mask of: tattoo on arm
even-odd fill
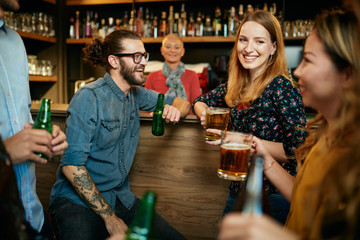
[[[84,166],[77,166],[76,170],[77,171],[73,173],[73,177],[72,181],[75,189],[78,193],[84,202],[99,215],[107,215],[112,216],[113,212],[112,208],[107,204],[105,200],[96,187],[91,177]]]

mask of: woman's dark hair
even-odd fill
[[[134,32],[126,30],[117,30],[110,33],[103,39],[98,37],[94,39],[83,48],[84,57],[83,58],[84,61],[87,62],[94,67],[98,65],[104,67],[107,71],[109,67],[108,56],[112,54],[118,53],[122,53],[124,47],[122,43],[124,39],[132,39],[141,40],[141,37]]]

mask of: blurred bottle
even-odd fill
[[[240,4],[239,7],[238,15],[237,17],[238,21],[237,22],[238,26],[236,28],[237,30],[241,22],[244,17],[244,8],[243,4]]]
[[[268,6],[266,2],[265,1],[263,8],[264,11],[268,11]]]
[[[249,174],[247,183],[246,188],[246,196],[244,204],[242,211],[244,214],[255,215],[262,215],[262,205],[263,177],[263,168],[264,160],[262,156],[258,155],[254,157],[254,164]]]
[[[115,30],[120,30],[121,28],[121,19],[119,18],[118,17],[115,21],[114,31]]]
[[[211,36],[213,35],[212,28],[211,19],[209,15],[207,15],[205,21],[204,32],[204,36]]]
[[[108,20],[108,27],[106,33],[107,34],[108,34],[114,31],[115,29],[114,19],[113,17],[109,17]]]
[[[185,5],[184,2],[181,6],[180,18],[179,23],[180,21],[179,28],[179,35],[180,37],[184,37],[188,34],[186,33],[187,31],[187,14],[185,10]]]
[[[80,38],[80,18],[79,14],[80,15],[79,11],[76,11],[75,26],[75,38],[78,39]]]
[[[168,27],[167,32],[170,34],[174,32],[174,18],[173,7],[171,4],[169,8],[169,13],[167,25]]]
[[[138,14],[137,13],[137,18],[135,20],[135,24],[136,28],[135,30],[136,32],[139,36],[143,36],[144,35],[143,24],[144,26],[143,13],[143,8],[141,7],[139,7]]]
[[[152,34],[154,38],[157,38],[158,36],[158,17],[156,16],[155,15],[153,19],[152,30]]]
[[[194,37],[195,35],[195,22],[193,17],[193,13],[190,13],[189,20],[187,28],[187,36],[191,36]]]
[[[204,25],[202,20],[201,13],[199,12],[196,20],[195,27],[195,35],[198,36],[203,36],[204,34]]]
[[[128,24],[128,30],[133,31],[135,31],[135,19],[134,14],[135,16],[135,10],[131,10],[130,14],[130,18]]]
[[[179,32],[179,13],[175,13],[174,16],[174,20],[173,33],[174,33],[178,34]]]
[[[75,38],[75,22],[73,17],[71,17],[69,23],[69,38]]]
[[[85,31],[85,37],[88,38],[92,37],[91,19],[90,18],[90,11],[86,11],[86,16]]]
[[[151,191],[146,191],[143,196],[140,205],[136,211],[135,216],[126,233],[125,240],[155,240],[156,238],[153,226],[154,219],[155,213],[156,200],[156,196],[155,192]]]
[[[105,19],[101,19],[100,28],[99,26],[98,32],[98,36],[104,38],[105,38],[107,31],[107,26],[105,22]]]
[[[34,129],[42,129],[46,130],[51,134],[53,129],[51,121],[51,112],[50,110],[51,100],[46,98],[43,98],[41,102],[41,106],[40,107],[39,112],[33,126]],[[49,160],[47,156],[41,153],[38,153],[39,156],[45,159]]]
[[[166,12],[164,11],[162,11],[161,17],[159,25],[159,36],[164,36],[162,37],[166,36],[167,32],[167,25]]]
[[[221,24],[222,26],[222,34],[225,38],[226,37],[229,35],[228,30],[228,20],[229,22],[228,15],[228,10],[224,10],[224,12]]]
[[[221,32],[222,28],[221,23],[221,11],[220,7],[216,7],[215,10],[215,16],[213,20],[213,31],[215,36],[221,36]]]
[[[230,10],[230,15],[228,21],[228,32],[229,36],[236,36],[237,30],[237,26],[238,26],[236,22],[237,22],[236,18],[235,7],[232,6]]]
[[[161,116],[163,115],[164,103],[164,94],[160,93],[158,96],[156,107],[153,113],[152,130],[153,135],[157,136],[161,136],[164,134],[165,128],[165,119]]]
[[[150,18],[149,8],[146,8],[145,11],[145,19],[143,27],[144,37],[151,37],[152,35],[152,30]]]
[[[124,14],[122,22],[122,29],[127,30],[129,30],[128,20],[129,22],[128,15],[128,11],[125,11]]]
[[[99,26],[98,17],[98,13],[96,12],[95,11],[93,19],[91,16],[91,24],[92,32],[91,30],[92,34],[92,37],[97,37],[98,30]],[[91,10],[91,14],[93,13]]]

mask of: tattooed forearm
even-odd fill
[[[112,209],[105,200],[97,188],[92,179],[85,166],[71,166],[67,165],[69,166],[64,166],[62,170],[64,174],[72,184],[74,188],[84,202],[96,213],[100,215],[104,215],[111,216],[114,214]]]
[[[85,190],[82,188],[84,188],[89,191],[92,191],[93,183],[93,182],[90,176],[86,170],[85,172],[85,167],[77,167],[78,172],[77,173],[73,173],[74,176],[73,181],[75,185],[81,187],[81,190]],[[80,172],[81,171],[83,172]]]
[[[92,209],[98,214],[101,215],[105,215],[112,216],[114,213],[110,206],[107,206],[107,208],[99,210]]]

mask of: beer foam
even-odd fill
[[[207,110],[207,113],[210,114],[224,114],[229,113],[229,110],[224,110],[226,109],[222,110],[216,109],[210,109],[212,110]]]
[[[226,143],[221,145],[221,148],[231,150],[250,150],[250,146],[246,145],[247,144],[237,143]]]

